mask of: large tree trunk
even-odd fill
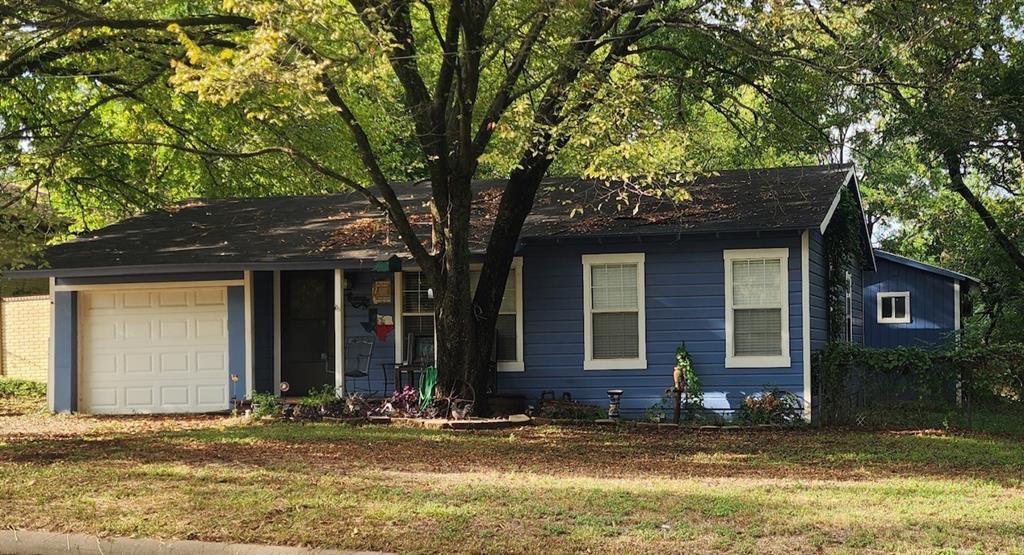
[[[445,394],[454,392],[459,395],[467,394],[459,380],[466,380],[472,384],[474,363],[473,358],[476,331],[472,316],[470,297],[470,280],[468,258],[464,263],[460,262],[444,272],[444,291],[435,306],[436,361],[439,385]]]
[[[970,189],[965,183],[961,156],[953,151],[946,151],[944,155],[950,182],[950,188],[962,197],[979,216],[995,241],[1019,269],[1024,273],[1024,255],[1019,248],[1004,232],[992,214],[984,204]]]
[[[448,193],[445,213],[440,215],[444,220],[441,232],[440,259],[440,270],[437,280],[430,283],[435,293],[436,364],[438,371],[438,382],[444,393],[468,394],[460,380],[471,383],[475,373],[473,352],[476,335],[470,293],[471,282],[469,237],[471,232],[470,223],[472,198],[471,181],[468,176],[453,177],[445,189]]]

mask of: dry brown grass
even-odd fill
[[[791,553],[795,551],[931,552],[940,551],[1024,552],[1024,448],[1018,440],[987,436],[838,431],[700,433],[672,431],[622,432],[600,428],[539,427],[489,432],[451,432],[363,426],[280,424],[254,426],[233,418],[103,418],[34,416],[0,418],[0,526],[112,534],[430,552],[724,552]],[[6,426],[21,421],[19,432]]]

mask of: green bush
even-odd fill
[[[812,360],[814,388],[820,402],[820,416],[827,423],[930,425],[944,425],[957,420],[956,414],[968,408],[980,410],[1000,410],[1024,403],[1024,345],[1014,344],[957,346],[951,349],[934,350],[906,347],[886,349],[870,348],[848,343],[834,343],[814,355]]]
[[[326,384],[310,389],[309,394],[301,399],[301,404],[306,406],[318,408],[324,406],[329,406],[340,402],[334,386]]]
[[[274,393],[253,393],[251,397],[251,403],[252,407],[251,418],[258,419],[268,416],[281,416],[283,407],[279,398]]]
[[[33,381],[2,377],[0,377],[0,398],[40,398],[46,396],[46,384]]]

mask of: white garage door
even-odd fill
[[[229,407],[227,296],[225,287],[82,291],[79,297],[79,411],[100,414],[201,412],[224,410]]]

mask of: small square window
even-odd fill
[[[907,323],[911,322],[910,296],[910,292],[887,292],[883,293],[878,293],[877,321],[884,324]]]

